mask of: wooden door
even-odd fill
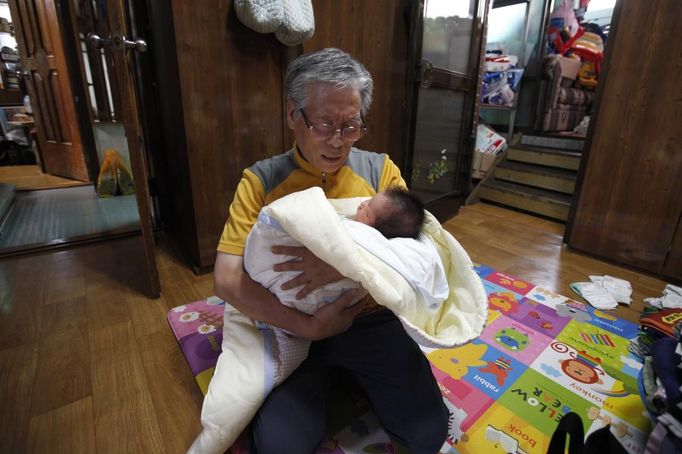
[[[682,52],[671,52],[668,46],[679,34],[679,19],[682,15],[682,2],[675,0],[661,0],[654,2],[623,1],[616,6],[606,50],[602,76],[606,83],[599,83],[596,98],[596,110],[591,120],[565,241],[572,248],[619,263],[682,280],[682,235],[679,228],[682,217],[682,153],[679,148],[682,138],[682,106],[679,95],[679,69],[682,65]],[[646,29],[646,39],[639,33]]]
[[[46,173],[84,181],[92,181],[97,175],[89,175],[76,115],[59,24],[56,2],[49,0],[10,0],[9,4],[17,39],[26,84],[32,103],[42,160],[43,169]]]
[[[120,112],[119,119],[123,124],[127,142],[132,174],[135,184],[135,190],[137,205],[139,213],[144,247],[144,255],[148,272],[147,280],[148,284],[148,295],[158,297],[160,293],[160,284],[155,255],[154,233],[152,223],[151,200],[148,185],[148,174],[146,155],[142,138],[142,132],[138,101],[135,85],[135,74],[133,68],[134,52],[145,50],[134,48],[134,39],[130,38],[130,29],[127,18],[129,17],[125,0],[107,0],[98,3],[99,10],[98,14],[106,18],[111,35],[105,39],[112,40],[105,45],[112,50],[114,68],[108,67],[109,72],[115,71],[115,78],[109,77],[117,81],[116,87],[120,105]]]
[[[415,3],[412,31],[414,47],[410,50],[412,66],[410,78],[412,85],[411,118],[407,149],[406,174],[411,190],[421,197],[429,210],[441,220],[453,216],[468,194],[470,183],[471,156],[473,145],[476,100],[479,82],[479,74],[484,17],[487,9],[486,0],[463,0],[455,2],[448,0],[423,0]]]

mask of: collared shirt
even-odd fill
[[[394,185],[407,187],[398,168],[386,154],[379,154],[352,148],[347,160],[339,170],[333,173],[320,172],[304,159],[295,145],[287,152],[259,162],[244,170],[242,177],[235,193],[217,250],[229,254],[242,256],[246,239],[257,219],[261,208],[278,199],[291,193],[317,186],[322,188],[328,198],[342,198],[371,196]],[[365,315],[382,309],[369,295],[358,303],[366,306],[360,315]]]
[[[328,198],[342,198],[371,196],[393,185],[406,187],[398,168],[386,154],[379,154],[352,148],[347,160],[339,170],[333,173],[320,172],[304,159],[295,145],[292,150],[259,162],[244,170],[242,177],[229,210],[229,215],[217,248],[219,252],[242,256],[246,239],[256,221],[262,207],[288,194],[316,186],[321,187]]]

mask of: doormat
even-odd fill
[[[480,264],[476,269],[485,286],[489,303],[488,324],[480,338],[455,349],[424,349],[451,415],[449,437],[441,450],[442,454],[487,452],[514,453],[546,453],[552,433],[563,415],[569,412],[577,413],[583,419],[586,435],[610,423],[612,432],[629,452],[642,453],[652,426],[638,392],[638,378],[642,365],[628,350],[629,340],[637,337],[638,325],[615,317],[605,312]],[[202,392],[206,393],[221,346],[223,303],[216,296],[172,309],[168,315],[169,322]],[[399,453],[408,451],[390,441],[362,395],[350,393],[351,397],[329,405],[338,409],[328,427],[329,435],[317,453]]]

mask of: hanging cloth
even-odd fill
[[[314,34],[315,27],[313,10],[311,0],[234,0],[234,6],[237,16],[244,25],[260,33],[275,33],[275,37],[286,46],[294,46],[300,44]]]

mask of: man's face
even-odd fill
[[[307,127],[303,117],[295,108],[290,101],[287,106],[287,120],[289,127],[293,130],[296,143],[302,155],[309,163],[322,172],[331,173],[338,171],[348,157],[349,153],[354,141],[342,138],[339,132],[328,138],[322,138],[312,130]],[[356,124],[361,121],[361,99],[358,91],[352,88],[337,89],[327,84],[320,83],[309,86],[308,90],[307,105],[303,108],[310,123],[315,124],[326,123],[334,126],[339,129],[350,124]]]

